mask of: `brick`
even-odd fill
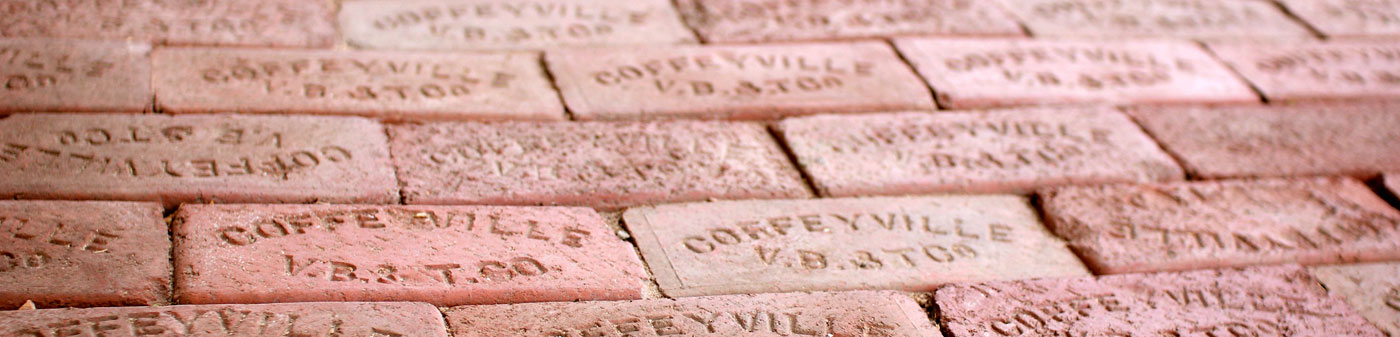
[[[1364,264],[1321,266],[1312,267],[1308,269],[1333,295],[1339,295],[1369,321],[1392,336],[1400,335],[1400,263],[1374,263]]]
[[[74,309],[47,309],[31,311],[0,311],[0,321],[6,322],[0,329],[7,336],[52,336],[163,335],[196,336],[231,335],[244,336],[412,336],[447,337],[446,327],[437,309],[428,304],[418,303],[303,303],[295,304],[209,305],[185,305],[154,307],[129,307]]]
[[[914,198],[873,198],[765,201],[755,200],[669,205],[628,209],[623,218],[662,289],[668,296],[682,296],[828,290],[880,289],[927,292],[944,283],[1090,275],[1076,257],[1044,228],[1024,196],[942,196]]]
[[[841,293],[803,293],[742,295],[615,302],[542,303],[482,306],[465,306],[445,309],[444,314],[455,337],[516,335],[572,337],[629,335],[644,336],[676,335],[693,336],[784,336],[807,335],[836,336],[943,336],[930,323],[925,312],[908,296],[891,292],[845,292]]]
[[[1070,40],[921,38],[895,39],[895,44],[933,89],[939,105],[946,108],[961,109],[1024,105],[1105,103],[1112,104],[1199,104],[1258,103],[1258,96],[1234,75],[1197,45],[1186,41],[1156,40],[1118,40],[1112,41]]]
[[[723,122],[673,121],[614,123],[595,122],[547,123],[446,123],[390,126],[391,149],[406,204],[442,204],[581,205],[614,210],[629,206],[653,203],[695,201],[710,199],[756,199],[803,198],[812,195],[796,170],[787,160],[785,155],[761,124]]]
[[[1054,232],[1066,240],[1096,273],[1104,274],[1201,269],[1287,263],[1319,264],[1400,259],[1400,214],[1359,181],[1351,178],[1296,178],[1286,179],[1189,182],[1155,185],[1073,186],[1044,191],[1041,196],[1048,223]]]
[[[706,42],[719,43],[786,41],[795,40],[836,40],[917,35],[1006,36],[1019,36],[1025,33],[1012,16],[991,1],[938,0],[890,1],[826,1],[714,0],[678,0],[678,6],[687,21]]]
[[[695,36],[682,23],[668,0],[611,1],[607,0],[506,1],[498,0],[467,0],[448,2],[417,0],[408,1],[390,0],[367,1],[353,0],[343,2],[339,21],[346,40],[351,46],[376,49],[505,50],[533,50],[568,47],[696,43]]]
[[[927,88],[886,43],[868,41],[850,43],[735,46],[613,48],[551,52],[545,57],[570,110],[577,119],[651,119],[673,117],[744,119],[774,119],[786,116],[831,112],[858,112],[935,109]]]
[[[1256,0],[1214,1],[1202,0],[1135,0],[1117,1],[1083,0],[1001,0],[1001,4],[1021,18],[1035,36],[1112,37],[1135,37],[1152,38],[1167,37],[1197,39],[1274,38],[1309,39],[1314,36],[1311,31],[1288,17],[1273,2]]]
[[[23,114],[0,119],[0,172],[7,174],[0,182],[0,198],[49,199],[89,199],[163,201],[166,206],[202,202],[270,202],[395,203],[399,196],[391,169],[383,127],[369,120],[345,117],[206,115],[183,116],[114,114]]]
[[[1393,196],[1400,197],[1400,173],[1386,173],[1383,178],[1383,182]]]
[[[183,303],[241,303],[331,301],[414,301],[445,305],[512,303],[520,302],[639,299],[648,276],[631,245],[617,238],[594,210],[582,208],[451,206],[264,205],[186,205],[174,216],[172,233],[175,237],[176,295]]]
[[[153,98],[150,87],[149,45],[135,43],[32,39],[0,39],[0,80],[4,80],[4,90],[0,92],[0,114],[16,112],[62,112],[79,111],[134,112],[149,111]]]
[[[815,116],[784,120],[777,126],[800,166],[812,180],[819,193],[825,196],[891,195],[953,192],[994,193],[1025,193],[1040,187],[1070,184],[1093,184],[1182,180],[1182,170],[1125,116],[1105,108],[1073,108],[1069,109],[1030,109],[975,112],[874,114],[857,116]]]
[[[1349,104],[1345,105],[1323,105],[1205,108],[1139,109],[1129,112],[1146,130],[1177,158],[1192,176],[1207,178],[1301,176],[1308,175],[1350,175],[1368,177],[1389,169],[1400,168],[1400,143],[1393,141],[1400,138],[1400,112],[1389,106]]]
[[[1382,100],[1388,100],[1400,94],[1400,71],[1394,70],[1400,61],[1395,55],[1400,52],[1400,42],[1377,40],[1365,41],[1292,42],[1288,43],[1248,42],[1216,43],[1208,44],[1211,50],[1261,92],[1266,99],[1273,102]]]
[[[352,114],[390,120],[453,119],[501,120],[512,119],[537,120],[565,120],[563,106],[540,65],[539,56],[533,53],[454,53],[230,49],[178,48],[157,50],[153,56],[156,67],[154,80],[159,106],[169,113],[197,113],[231,111],[261,113]]]
[[[1324,35],[1331,38],[1362,37],[1385,35],[1400,35],[1400,22],[1394,19],[1400,14],[1400,1],[1390,0],[1276,0],[1299,18]]]
[[[1020,281],[961,285],[942,288],[935,295],[944,329],[956,337],[975,336],[1270,336],[1384,336],[1341,301],[1328,296],[1303,269],[1296,266],[1216,270],[1176,273],[1142,274]]]
[[[160,204],[151,203],[113,202],[30,201],[0,201],[0,309],[13,309],[32,299],[40,307],[70,307],[168,304],[171,284],[170,243]]]
[[[214,0],[192,1],[131,0],[115,2],[97,1],[58,1],[6,0],[0,2],[5,9],[7,18],[4,28],[0,28],[0,37],[39,37],[139,41],[165,45],[209,45],[259,47],[330,47],[337,32],[332,24],[333,3],[329,1],[285,0]]]

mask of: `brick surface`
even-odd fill
[[[908,291],[931,291],[943,283],[1089,275],[1085,268],[1063,243],[1045,230],[1026,198],[1015,196],[946,196],[942,197],[835,199],[788,201],[739,201],[669,205],[629,209],[623,217],[663,291],[669,296],[683,296],[821,290],[892,289]]]
[[[1102,103],[1120,104],[1235,103],[1258,103],[1257,95],[1225,67],[1215,60],[1197,45],[1186,41],[1154,40],[1116,40],[1112,41],[999,39],[908,38],[895,40],[895,44],[933,89],[940,106],[957,109],[1021,105]]]
[[[41,307],[76,306],[160,305],[169,303],[171,266],[169,262],[170,243],[160,204],[124,202],[22,201],[0,201],[0,309],[14,309],[30,299]]]
[[[1176,156],[1190,175],[1207,178],[1320,175],[1351,175],[1369,177],[1383,171],[1400,168],[1400,132],[1400,110],[1384,105],[1305,105],[1299,106],[1204,108],[1137,109],[1129,112],[1165,148]]]
[[[785,336],[808,335],[833,336],[941,336],[938,330],[931,325],[925,312],[908,296],[891,292],[845,292],[841,293],[802,293],[725,296],[616,302],[548,303],[457,307],[443,310],[453,336],[500,336],[513,335],[578,337],[583,336]]]
[[[1400,214],[1359,181],[1351,178],[1298,178],[1294,179],[1197,182],[1156,185],[1119,185],[1057,188],[1041,194],[1048,223],[1054,232],[1067,240],[1091,268],[1101,274],[1200,269],[1286,263],[1319,264],[1400,259]]]
[[[419,303],[306,303],[300,304],[232,305],[182,305],[176,306],[73,309],[48,309],[32,311],[0,311],[0,321],[6,322],[0,329],[4,336],[141,336],[152,335],[193,336],[408,336],[447,337],[447,331],[438,310],[430,305]]]
[[[616,237],[595,211],[583,208],[441,206],[259,205],[186,205],[176,214],[172,232],[175,237],[176,295],[182,303],[242,303],[324,301],[417,301],[443,305],[482,304],[554,301],[640,299],[646,272],[631,246]]]
[[[1339,300],[1331,297],[1299,266],[1284,266],[1236,270],[1229,269],[1180,273],[1143,274],[990,283],[959,285],[940,289],[935,295],[944,328],[955,336],[1384,336]]]
[[[933,102],[926,87],[885,42],[868,41],[851,43],[735,46],[615,48],[552,52],[545,56],[571,112],[579,119],[639,119],[673,117],[747,119],[770,119],[793,115],[832,112],[858,112],[935,109]]]
[[[1400,173],[1387,173],[1383,178],[1384,185],[1389,189],[1390,193],[1394,196],[1400,197]]]
[[[7,15],[0,29],[0,37],[41,37],[141,41],[159,44],[182,45],[270,46],[285,47],[330,47],[336,32],[332,23],[334,7],[332,1],[312,0],[218,0],[184,1],[140,0],[110,1],[59,1],[5,0],[0,3]]]
[[[23,114],[0,119],[0,170],[7,174],[0,182],[0,198],[141,200],[162,201],[169,207],[183,202],[287,202],[396,203],[398,198],[382,126],[361,118],[296,116],[292,117],[217,115],[181,116],[106,114]]]
[[[565,120],[563,106],[540,65],[539,55],[530,53],[479,53],[371,52],[179,48],[158,50],[154,53],[155,73],[154,81],[159,105],[163,111],[174,113],[234,111],[260,113],[353,114],[392,120],[408,119]]]
[[[905,113],[852,116],[815,116],[784,120],[778,127],[801,167],[813,181],[819,192],[824,196],[889,195],[948,192],[1005,192],[1024,193],[1040,187],[1069,184],[1091,184],[1180,180],[1184,177],[1181,169],[1125,116],[1105,108],[1075,108],[1071,109],[1032,109],[946,113]]]
[[[1395,20],[1400,14],[1400,1],[1390,0],[1276,0],[1292,13],[1328,37],[1355,37],[1381,35],[1400,36],[1400,21]]]
[[[810,0],[788,1],[753,0],[677,0],[681,12],[706,42],[717,43],[785,41],[794,40],[832,40],[917,35],[949,35],[1018,36],[1024,33],[1014,18],[991,1],[946,0],[874,1],[824,1]]]
[[[447,123],[391,126],[391,149],[406,203],[424,204],[538,204],[583,205],[608,209],[651,203],[697,201],[711,198],[732,199],[802,198],[811,194],[776,142],[761,125],[745,123],[676,121],[668,122],[602,123]]]
[[[151,103],[149,45],[133,43],[26,39],[0,39],[0,81],[4,81],[0,94],[0,114],[15,112],[55,112],[78,111],[136,112],[150,110]]]
[[[1271,102],[1316,101],[1353,101],[1359,99],[1388,99],[1400,94],[1400,70],[1395,69],[1400,63],[1400,42],[1379,40],[1365,41],[1292,42],[1286,43],[1252,42],[1213,43],[1208,46],[1224,62],[1237,71]]]
[[[387,0],[349,0],[342,4],[339,21],[346,40],[350,45],[363,48],[400,49],[511,50],[613,45],[667,44],[694,43],[695,38],[689,29],[682,24],[676,11],[667,0],[634,0],[628,1],[588,0],[526,1],[470,0],[446,2],[417,0],[411,1]]]
[[[1392,336],[1400,335],[1400,263],[1373,263],[1369,264],[1337,265],[1310,267],[1310,271],[1332,294],[1342,296],[1345,301],[1371,322]]]
[[[1169,37],[1203,39],[1249,38],[1310,38],[1314,35],[1306,28],[1288,17],[1273,2],[1256,0],[1215,1],[1201,0],[1000,0],[1001,4],[1021,18],[1035,36],[1120,37]]]

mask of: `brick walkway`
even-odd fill
[[[1400,336],[1400,0],[225,0],[179,1],[0,0],[0,336],[951,336]]]

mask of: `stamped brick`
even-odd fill
[[[330,47],[336,32],[332,23],[334,7],[332,1],[314,0],[222,0],[176,1],[150,0],[93,1],[2,0],[0,4],[6,14],[0,21],[0,37],[42,37],[137,41],[167,45],[211,45],[265,47]]]
[[[1318,266],[1308,269],[1332,294],[1340,296],[1368,320],[1392,336],[1400,336],[1400,263],[1382,263]]]
[[[651,119],[673,117],[744,119],[773,119],[794,115],[834,112],[864,112],[935,109],[927,87],[885,42],[868,41],[851,43],[733,46],[615,48],[551,52],[545,57],[570,110],[577,119]]]
[[[841,1],[807,0],[786,1],[772,0],[678,0],[677,4],[689,24],[694,27],[707,43],[761,42],[800,40],[834,40],[918,35],[1019,36],[1025,34],[1015,19],[992,1],[954,0],[909,0]]]
[[[944,328],[956,337],[979,336],[1378,336],[1384,335],[1339,300],[1331,297],[1301,268],[1295,265],[1263,268],[1231,269],[1173,273],[1118,275],[1111,276],[969,284],[942,288],[935,295]]]
[[[784,120],[778,127],[800,166],[813,181],[819,193],[826,196],[889,195],[952,192],[989,193],[993,192],[1026,193],[1040,187],[1069,184],[1093,184],[1182,180],[1182,170],[1125,116],[1107,108],[1081,108],[1059,109],[1033,108],[1029,109],[973,112],[876,114],[855,116],[814,116]]]
[[[665,122],[465,123],[409,124],[390,127],[391,149],[406,204],[449,204],[580,205],[609,209],[652,203],[696,201],[711,199],[769,199],[810,197],[811,193],[772,137],[758,124],[730,122],[669,121]]]
[[[1400,69],[1400,41],[1372,40],[1364,41],[1291,42],[1287,43],[1247,42],[1213,43],[1208,46],[1225,63],[1236,70],[1271,102],[1322,101],[1352,101],[1360,99],[1389,100],[1400,94]]]
[[[1381,35],[1400,36],[1400,1],[1390,0],[1275,0],[1286,7],[1289,11],[1328,37],[1363,37]]]
[[[49,201],[10,201],[0,201],[0,309],[15,309],[30,299],[40,307],[72,307],[168,304],[171,284],[170,243],[160,204],[153,203]]]
[[[1254,103],[1259,101],[1257,95],[1224,66],[1220,64],[1197,45],[1186,41],[1160,40],[1118,40],[1112,41],[1070,40],[920,38],[896,39],[895,44],[933,89],[940,106],[956,109],[1025,105],[1104,103],[1113,104],[1199,104]]]
[[[135,43],[32,39],[0,39],[0,81],[4,81],[0,94],[0,114],[16,112],[61,112],[84,111],[109,112],[140,112],[149,110],[153,98],[150,87],[150,45]]]
[[[1021,18],[1035,36],[1116,37],[1167,37],[1201,39],[1263,38],[1313,38],[1312,32],[1287,16],[1272,2],[1265,0],[1240,0],[1222,1],[1200,0],[1001,0],[1001,4]]]
[[[450,206],[263,205],[185,205],[173,219],[176,296],[184,303],[245,303],[327,301],[416,301],[442,305],[485,304],[551,301],[640,299],[647,274],[631,245],[616,237],[595,211],[585,208]]]
[[[1044,191],[1041,196],[1048,223],[1054,232],[1066,240],[1091,268],[1100,274],[1187,270],[1284,263],[1325,264],[1358,261],[1400,260],[1400,214],[1359,181],[1352,178],[1295,178],[1286,179],[1191,182],[1156,185],[1073,186]]]
[[[131,307],[72,309],[48,309],[28,311],[0,311],[0,334],[7,336],[140,336],[152,335],[191,336],[408,336],[447,337],[446,325],[435,307],[422,303],[387,303],[321,303],[230,305],[185,305],[154,307]]]
[[[413,119],[540,120],[565,120],[564,110],[535,53],[456,53],[219,49],[201,48],[177,48],[156,50],[153,57],[156,67],[154,80],[159,106],[169,113],[192,113],[232,111],[258,113],[352,114],[391,120]]]
[[[163,201],[168,207],[187,202],[272,202],[397,203],[398,192],[389,160],[383,127],[366,119],[346,117],[204,115],[182,116],[111,114],[22,114],[0,119],[0,171],[6,174],[0,181],[0,198],[47,199],[89,199]]]
[[[1374,176],[1380,172],[1400,168],[1400,126],[1400,112],[1395,106],[1359,104],[1251,107],[1139,109],[1128,112],[1156,139],[1179,159],[1186,170],[1193,176],[1208,178],[1328,175]]]
[[[691,31],[681,23],[679,16],[668,0],[636,0],[622,1],[600,0],[462,0],[449,2],[418,0],[349,0],[342,4],[339,20],[347,42],[355,47],[383,49],[522,50],[591,46],[695,43],[696,39]]]
[[[931,324],[925,312],[909,297],[900,293],[859,291],[836,293],[802,293],[743,295],[613,302],[538,303],[509,305],[465,306],[445,309],[444,313],[453,336],[552,336],[571,337],[594,336],[658,336],[671,335],[694,336],[942,336]]]
[[[684,296],[826,290],[881,289],[927,292],[944,283],[1090,275],[1078,259],[1044,228],[1024,196],[943,196],[914,198],[881,198],[719,202],[670,205],[629,209],[623,217],[663,291],[670,296]]]

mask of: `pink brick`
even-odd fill
[[[710,199],[762,199],[810,197],[810,191],[767,131],[759,124],[718,122],[671,121],[623,123],[451,123],[399,125],[391,127],[391,148],[406,204],[442,204],[583,205],[611,209],[651,203],[695,201]]]
[[[981,336],[1379,336],[1383,334],[1339,300],[1331,297],[1299,266],[1283,266],[1266,268],[1230,269],[1177,273],[1143,274],[990,283],[961,285],[940,289],[936,294],[942,326],[955,337]]]
[[[584,208],[446,206],[256,205],[185,205],[175,216],[172,233],[175,237],[176,295],[183,303],[244,303],[326,301],[414,301],[445,305],[510,303],[547,301],[640,299],[647,274],[632,247],[616,237],[595,211]]]
[[[914,198],[876,198],[763,201],[758,200],[670,205],[629,209],[623,217],[664,293],[671,296],[684,296],[826,290],[887,289],[922,292],[932,291],[944,283],[1090,275],[1078,259],[1044,228],[1026,198],[1017,196],[945,196]]]
[[[1297,178],[1284,180],[1251,180],[1178,183],[1161,185],[1115,185],[1091,187],[1066,187],[1045,191],[1041,195],[1048,222],[1054,232],[1067,240],[1091,268],[1101,274],[1200,269],[1286,263],[1319,264],[1400,259],[1400,214],[1359,181],[1351,178]]]
[[[758,42],[804,40],[836,40],[918,35],[941,35],[1018,36],[1024,33],[1014,18],[991,1],[930,0],[914,1],[808,1],[728,0],[678,0],[677,4],[689,24],[694,27],[705,41],[713,43]]]
[[[1106,41],[1086,40],[971,39],[949,38],[908,38],[895,40],[895,44],[933,89],[940,106],[957,109],[1026,105],[1104,103],[1115,104],[1189,104],[1256,103],[1259,99],[1253,91],[1197,45],[1186,41],[1156,40],[1122,40]]]
[[[77,309],[47,309],[32,311],[0,311],[0,320],[6,323],[0,327],[0,334],[7,336],[142,336],[150,335],[177,336],[399,336],[447,337],[446,327],[437,309],[428,304],[416,303],[305,303],[299,304],[227,305],[186,305],[155,307],[132,307]]]
[[[154,81],[159,105],[164,112],[177,113],[234,111],[239,112],[268,113],[352,114],[392,120],[412,119],[545,120],[565,120],[563,106],[545,75],[536,53],[454,53],[221,49],[198,48],[159,49],[154,53],[155,73]]]
[[[929,90],[885,42],[866,41],[850,43],[683,47],[674,46],[575,50],[548,53],[546,59],[570,110],[577,119],[652,119],[672,117],[743,119],[773,119],[793,115],[835,112],[860,112],[935,109]]]
[[[0,309],[13,309],[31,299],[40,307],[79,306],[160,305],[169,303],[171,280],[171,266],[169,262],[170,241],[160,205],[155,203],[44,201],[0,201]]]
[[[336,32],[332,24],[333,3],[326,1],[284,0],[212,0],[190,1],[126,0],[117,2],[99,1],[6,1],[5,8],[7,18],[5,26],[0,29],[0,37],[43,37],[137,41],[174,45],[214,45],[268,47],[330,47]]]
[[[0,39],[0,81],[4,82],[0,94],[0,114],[15,112],[57,112],[80,111],[136,112],[149,111],[153,98],[150,87],[149,45],[133,43],[34,39]]]
[[[1272,2],[1265,0],[1244,0],[1222,1],[1200,0],[1127,0],[1113,1],[1091,0],[1001,0],[1000,3],[1021,18],[1034,36],[1113,37],[1141,37],[1152,38],[1169,37],[1195,39],[1267,38],[1308,39],[1314,36],[1307,28],[1289,18]]]
[[[988,193],[993,192],[1024,193],[1043,186],[1181,180],[1182,170],[1125,116],[1105,108],[1072,108],[1068,109],[1032,109],[946,113],[907,113],[852,116],[816,116],[784,120],[778,127],[800,165],[823,196],[888,195],[952,192]]]
[[[544,303],[457,307],[444,310],[452,334],[459,337],[482,336],[552,336],[571,337],[594,336],[655,336],[672,335],[695,336],[793,336],[802,335],[825,336],[943,336],[930,323],[925,312],[909,296],[891,292],[845,292],[841,293],[803,293],[744,295],[614,302]]]
[[[1340,37],[1356,37],[1393,36],[1400,35],[1400,22],[1395,19],[1400,13],[1400,2],[1392,0],[1276,0],[1291,12],[1326,36],[1335,38]]]
[[[1310,272],[1334,295],[1340,296],[1368,320],[1392,336],[1400,335],[1400,263],[1382,263],[1321,266],[1308,268]]]
[[[1400,166],[1400,125],[1400,110],[1388,105],[1317,105],[1210,108],[1141,109],[1129,112],[1147,131],[1180,160],[1184,168],[1193,176],[1208,178],[1323,175],[1351,175],[1368,177]]]
[[[168,207],[184,202],[277,202],[394,203],[399,199],[381,125],[360,118],[299,116],[291,117],[218,115],[180,116],[117,114],[23,114],[0,119],[0,171],[8,175],[0,181],[0,198],[49,199],[91,199],[163,201]]]
[[[1252,84],[1271,102],[1318,101],[1354,101],[1360,99],[1389,99],[1400,94],[1400,70],[1395,70],[1400,63],[1400,42],[1392,40],[1370,40],[1365,41],[1291,42],[1241,42],[1208,44],[1211,50]]]
[[[1400,173],[1388,173],[1384,175],[1383,181],[1384,185],[1389,189],[1390,193],[1394,196],[1400,197]]]

